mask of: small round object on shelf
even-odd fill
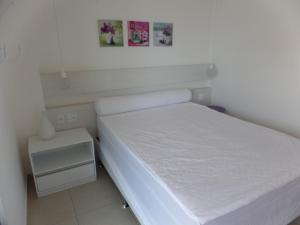
[[[226,108],[225,108],[221,106],[214,105],[210,105],[207,107],[213,110],[217,111],[221,113],[226,113]]]

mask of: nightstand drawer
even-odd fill
[[[95,168],[93,163],[81,166],[55,173],[39,177],[36,178],[37,186],[39,192],[42,192],[52,188],[55,188],[61,186],[74,186],[71,184],[77,182],[81,179],[83,179],[95,176]]]

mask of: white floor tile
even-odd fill
[[[76,213],[79,214],[83,213],[115,203],[121,204],[122,197],[112,181],[107,176],[103,177],[100,176],[97,182],[87,184],[74,188],[70,190],[71,196],[74,206]]]
[[[55,225],[78,225],[77,221],[75,217],[71,218],[67,218],[63,220],[58,223],[52,224]]]
[[[35,196],[31,196],[28,200],[28,225],[52,225],[61,224],[61,222],[68,220],[75,220],[75,214],[70,196],[68,192],[64,191],[59,193],[53,194],[45,197],[39,198]]]
[[[100,169],[98,172],[98,180],[95,182],[79,186],[65,191],[39,198],[36,195],[34,184],[32,178],[29,179],[28,190],[28,225],[86,225],[92,224],[107,225],[105,224],[114,225],[137,225],[138,223],[129,209],[122,209],[121,204],[122,197],[118,190],[104,169]]]
[[[120,204],[112,204],[90,212],[79,215],[78,218],[79,225],[138,225],[138,222],[130,212],[129,209],[123,209]]]
[[[290,224],[288,225],[300,225],[300,218],[297,219],[293,222]]]

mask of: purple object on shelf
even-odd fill
[[[224,107],[215,105],[210,105],[207,107],[213,110],[217,111],[221,113],[226,113],[226,109]]]

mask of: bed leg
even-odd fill
[[[125,209],[129,208],[129,206],[126,200],[124,198],[122,201],[122,208]]]

